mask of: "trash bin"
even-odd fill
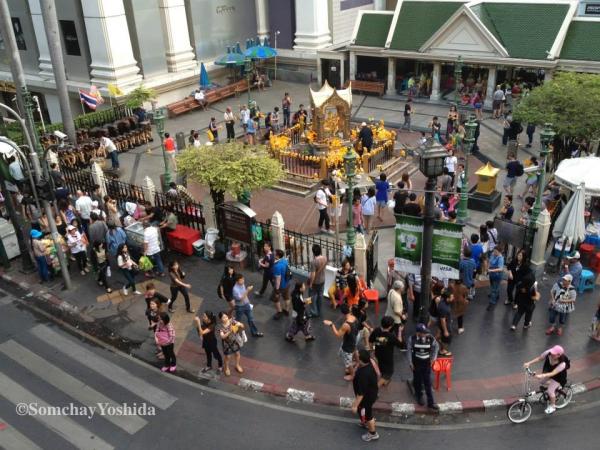
[[[185,149],[187,145],[186,138],[184,132],[177,132],[176,135],[177,150],[181,151]]]
[[[219,233],[218,229],[213,228],[209,228],[206,230],[205,241],[205,255],[211,259],[213,259],[215,254],[215,243],[219,238]]]
[[[17,238],[12,223],[4,219],[0,219],[0,238],[2,240],[7,256],[9,260],[14,258],[20,255],[20,251]]]

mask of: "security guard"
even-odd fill
[[[419,405],[424,405],[422,393],[424,387],[427,398],[428,409],[439,410],[439,406],[434,402],[431,381],[431,364],[437,357],[439,349],[439,345],[425,325],[419,322],[416,328],[416,334],[409,338],[407,356],[411,370],[413,371],[413,384],[416,400]]]

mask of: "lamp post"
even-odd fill
[[[347,230],[347,246],[354,251],[356,240],[356,236],[353,224],[352,194],[353,193],[356,164],[357,155],[356,155],[351,147],[347,147],[347,151],[344,157],[344,164],[347,181],[348,212],[348,222],[349,224]]]
[[[463,66],[462,57],[459,55],[457,60],[455,64],[454,74],[455,78],[455,96],[454,101],[457,108],[457,111],[460,104],[459,99],[459,88],[460,82],[462,78],[462,70]],[[460,121],[460,116],[459,119]]]
[[[168,158],[165,148],[163,136],[164,134],[164,125],[165,117],[164,108],[157,108],[154,112],[153,118],[161,144],[162,153],[164,162],[165,170],[163,177],[163,190],[165,193],[167,189],[172,180],[170,170]]]
[[[277,43],[278,35],[281,33],[280,30],[276,30],[274,34],[274,48],[276,52],[274,62],[274,80],[277,80]]]
[[[427,323],[430,300],[431,300],[431,276],[433,231],[435,199],[434,194],[436,187],[437,177],[443,174],[444,162],[447,153],[443,147],[438,145],[438,146],[426,148],[422,153],[420,159],[420,171],[428,178],[425,187],[425,204],[421,269],[421,311],[419,316],[422,323]]]
[[[475,132],[477,128],[477,124],[475,120],[475,116],[471,114],[465,126],[465,140],[464,153],[465,157],[464,172],[464,177],[461,188],[459,208],[457,217],[460,223],[465,223],[468,219],[468,204],[469,182],[468,175],[469,177],[469,158],[475,139]]]
[[[535,234],[537,227],[537,222],[539,215],[542,210],[542,198],[544,189],[546,168],[546,159],[549,152],[549,147],[553,142],[556,134],[553,130],[551,123],[545,123],[543,129],[540,134],[541,147],[540,151],[541,169],[538,175],[538,186],[536,198],[532,211],[530,222],[528,228],[527,240],[529,248],[532,249]]]

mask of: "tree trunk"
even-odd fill
[[[225,192],[221,191],[214,190],[211,186],[210,190],[210,194],[214,204],[215,210],[215,221],[220,235],[223,228],[222,229],[221,217],[219,213],[219,207],[225,200]]]

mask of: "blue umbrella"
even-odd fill
[[[240,66],[244,64],[245,58],[243,54],[236,52],[232,52],[229,46],[226,54],[219,57],[215,60],[215,65],[228,66]]]
[[[210,82],[209,77],[207,71],[203,62],[201,63],[200,78],[200,84],[201,88],[205,88],[209,87],[211,83]]]
[[[244,52],[244,56],[245,56],[251,59],[268,59],[277,56],[277,51],[270,47],[262,45],[257,45],[249,48]]]

